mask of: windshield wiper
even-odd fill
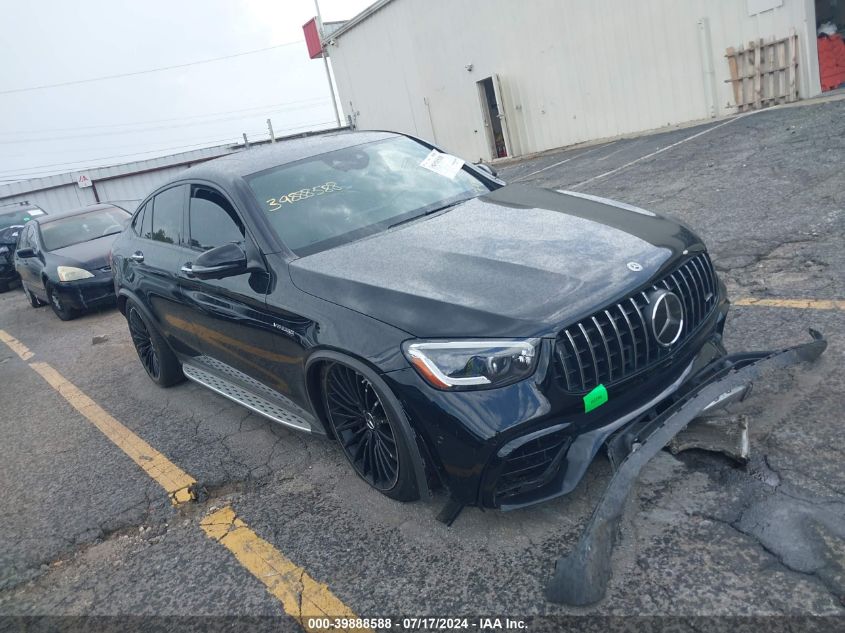
[[[456,201],[432,209],[425,212],[397,222],[388,226],[388,230],[395,227],[418,219],[453,207],[466,201],[472,198],[463,198]]]

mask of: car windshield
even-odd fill
[[[24,224],[34,217],[44,215],[44,213],[41,209],[33,208],[26,209],[0,212],[0,231],[13,226],[20,226]]]
[[[395,224],[488,192],[490,187],[463,167],[463,161],[432,150],[406,137],[396,137],[329,152],[248,176],[246,180],[279,237],[298,255],[303,256],[384,230]]]
[[[130,217],[127,212],[116,207],[112,207],[50,221],[40,227],[44,248],[48,251],[55,250],[79,243],[118,233],[122,231]]]

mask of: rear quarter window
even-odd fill
[[[185,184],[167,189],[155,196],[151,202],[152,206],[150,214],[150,203],[148,203],[142,224],[143,237],[156,241],[172,244],[181,244],[184,208],[185,204]],[[147,219],[151,215],[149,223]]]
[[[142,236],[142,226],[144,217],[148,204],[146,204],[139,209],[134,218],[132,222],[132,228],[135,233]]]

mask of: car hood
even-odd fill
[[[119,234],[105,236],[48,252],[52,263],[58,265],[74,266],[90,270],[102,268],[108,266],[108,255],[115,240]]]
[[[594,198],[519,185],[510,185],[461,204],[441,214],[423,218],[370,237],[293,261],[290,267],[291,280],[300,290],[368,315],[420,337],[473,337],[526,336],[550,333],[569,322],[573,322],[634,291],[669,268],[691,247],[699,248],[700,241],[686,226],[656,214]]]

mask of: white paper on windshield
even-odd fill
[[[438,152],[437,150],[432,150],[420,164],[420,166],[433,172],[437,173],[453,180],[464,164],[463,160],[451,155]]]

